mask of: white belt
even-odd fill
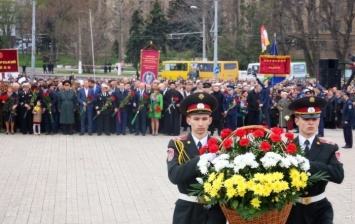
[[[178,198],[182,200],[191,202],[198,203],[198,200],[196,196],[189,196],[186,194],[180,193]]]
[[[326,196],[325,197],[325,192],[322,193],[316,196],[310,197],[302,197],[298,198],[296,202],[300,203],[304,205],[307,205],[312,203],[315,202],[319,201],[325,198]]]

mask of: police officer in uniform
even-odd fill
[[[223,103],[223,108],[225,119],[225,123],[226,121],[225,127],[231,129],[231,130],[235,130],[237,127],[237,116],[238,110],[240,105],[238,97],[235,93],[234,90],[234,86],[227,86],[227,88],[228,94],[224,96]]]
[[[199,156],[199,152],[198,150],[202,145],[206,145],[209,137],[208,132],[208,127],[212,121],[211,114],[216,108],[218,104],[217,100],[210,94],[198,92],[190,95],[181,102],[180,109],[181,113],[186,114],[187,123],[191,126],[191,132],[186,136],[171,140],[168,145],[168,156],[167,160],[168,172],[168,176],[171,182],[177,185],[180,193],[179,198],[176,202],[173,217],[173,224],[225,224],[226,220],[219,206],[214,206],[210,209],[206,209],[203,204],[200,204],[195,196],[188,196],[189,191],[187,190],[191,189],[191,184],[197,183],[196,178],[200,174],[197,170],[197,164],[201,158],[211,161],[217,156],[214,154],[210,153]]]
[[[320,171],[326,173],[328,181],[320,181],[306,188],[301,196],[293,207],[287,221],[287,224],[332,224],[334,215],[331,203],[326,199],[325,189],[328,182],[329,181],[340,184],[344,178],[344,171],[343,166],[338,160],[340,156],[337,145],[333,143],[328,142],[323,139],[318,138],[316,134],[319,125],[321,112],[326,105],[326,100],[322,98],[312,96],[302,98],[295,101],[289,105],[289,109],[295,111],[296,116],[295,121],[299,128],[299,136],[294,140],[295,144],[298,144],[304,152],[306,157],[310,163],[310,168],[309,173],[314,174]]]
[[[346,90],[344,90],[344,94],[343,97],[345,100],[342,110],[342,125],[345,142],[346,143],[344,147],[341,148],[352,148],[353,142],[352,127],[354,123],[354,109],[352,100],[350,98],[350,92]]]

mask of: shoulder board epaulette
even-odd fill
[[[324,140],[326,139],[319,138],[319,140],[321,143],[332,144],[330,145],[335,145],[336,143],[330,141]]]
[[[173,139],[174,141],[181,140],[186,140],[188,136],[186,135],[182,136],[180,136]]]

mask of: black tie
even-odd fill
[[[309,140],[307,140],[303,143],[306,145],[305,150],[304,150],[306,155],[308,155],[310,151],[309,144],[310,146],[310,144]]]
[[[197,147],[199,150],[202,146],[202,143],[199,141],[197,145]]]

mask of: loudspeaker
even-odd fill
[[[342,70],[338,69],[338,64],[339,60],[337,59],[320,59],[319,62],[319,77],[318,75],[319,82],[322,86],[328,89],[329,88],[336,87],[340,90],[341,78],[341,71]]]

